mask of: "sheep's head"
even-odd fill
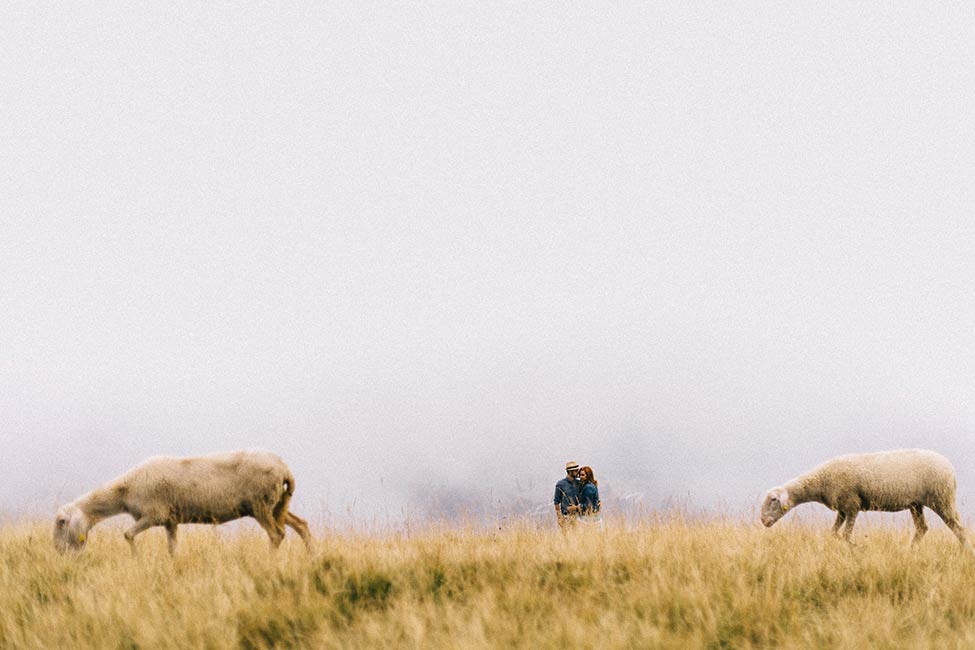
[[[89,526],[87,519],[78,507],[71,505],[61,507],[56,514],[53,533],[54,545],[60,553],[70,549],[80,551],[86,545]]]
[[[781,487],[771,488],[766,495],[762,505],[761,516],[762,523],[767,527],[771,526],[782,517],[791,506],[790,498],[787,491]]]

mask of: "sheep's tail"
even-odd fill
[[[282,487],[284,488],[284,492],[275,505],[273,511],[273,517],[283,528],[288,511],[289,502],[294,492],[295,486],[294,476],[289,472],[284,478],[282,482]]]

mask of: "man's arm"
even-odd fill
[[[563,524],[563,519],[564,517],[561,511],[561,504],[563,496],[564,496],[558,484],[557,484],[555,488],[554,497],[554,508],[557,520],[560,526]]]

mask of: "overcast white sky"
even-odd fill
[[[900,3],[562,3],[313,3],[240,8],[234,2],[121,5],[3,3],[0,17],[0,509],[45,512],[147,457],[259,446],[280,452],[298,476],[295,510],[311,517],[397,520],[426,487],[455,488],[476,499],[502,501],[514,493],[545,505],[568,459],[591,463],[606,490],[643,492],[651,505],[672,498],[749,507],[764,490],[836,453],[930,445],[956,462],[966,519],[975,516],[975,7],[969,3],[905,6]]]

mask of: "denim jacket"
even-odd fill
[[[598,487],[592,483],[586,483],[582,488],[579,500],[583,514],[591,514],[598,513],[601,507],[601,503],[599,498]]]
[[[579,491],[577,483],[567,478],[563,478],[556,484],[554,498],[554,504],[560,506],[561,513],[565,515],[569,514],[568,507],[578,505],[579,501]]]

